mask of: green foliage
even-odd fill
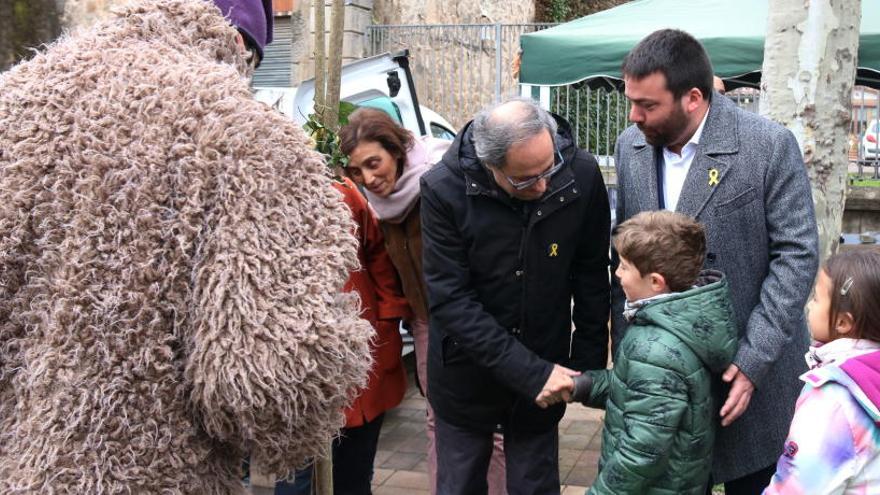
[[[536,14],[536,21],[541,22],[565,22],[598,12],[608,9],[632,0],[535,0]]]
[[[851,173],[849,176],[850,185],[854,186],[871,187],[880,187],[880,179],[871,178],[859,175],[855,173]],[[869,173],[871,173],[873,166],[868,166],[864,169]]]
[[[320,114],[309,114],[306,124],[303,127],[306,132],[313,140],[315,150],[324,155],[327,164],[336,176],[340,175],[340,168],[347,167],[349,159],[340,149],[339,144],[338,128],[335,130],[328,127],[323,124]],[[357,106],[351,103],[342,101],[339,105],[339,128],[347,124],[349,117],[353,111],[357,109]]]
[[[549,5],[549,14],[552,22],[563,22],[567,20],[571,11],[569,4],[566,0],[550,0]]]

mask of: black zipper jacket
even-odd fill
[[[603,369],[607,361],[609,298],[609,261],[610,211],[605,187],[595,158],[574,145],[568,124],[558,117],[559,127],[555,141],[566,164],[552,178],[542,199],[525,203],[507,196],[476,157],[469,122],[444,156],[421,180],[422,224],[424,272],[428,291],[430,322],[428,374],[428,399],[441,419],[455,425],[476,429],[509,429],[543,431],[555,426],[564,412],[564,404],[541,411],[534,403],[555,362],[578,370]]]

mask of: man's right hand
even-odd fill
[[[541,391],[535,399],[536,404],[543,409],[562,401],[568,402],[574,389],[574,382],[572,377],[580,375],[580,373],[557,364],[555,364],[548,379]]]

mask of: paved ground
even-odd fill
[[[402,404],[386,414],[375,461],[374,495],[429,495],[426,458],[426,442],[424,418],[425,404],[415,385],[411,370],[408,378],[410,386]],[[570,405],[559,426],[560,436],[560,479],[562,483],[562,495],[582,495],[595,479],[599,454],[603,412],[578,405]],[[253,494],[271,495],[271,490],[253,488]],[[406,360],[408,369],[412,370],[411,353]]]

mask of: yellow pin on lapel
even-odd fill
[[[558,244],[556,243],[552,243],[549,248],[549,257],[557,257],[558,255]]]
[[[711,186],[715,186],[719,184],[719,172],[716,168],[712,168],[708,170],[709,177],[708,184],[711,188]]]

